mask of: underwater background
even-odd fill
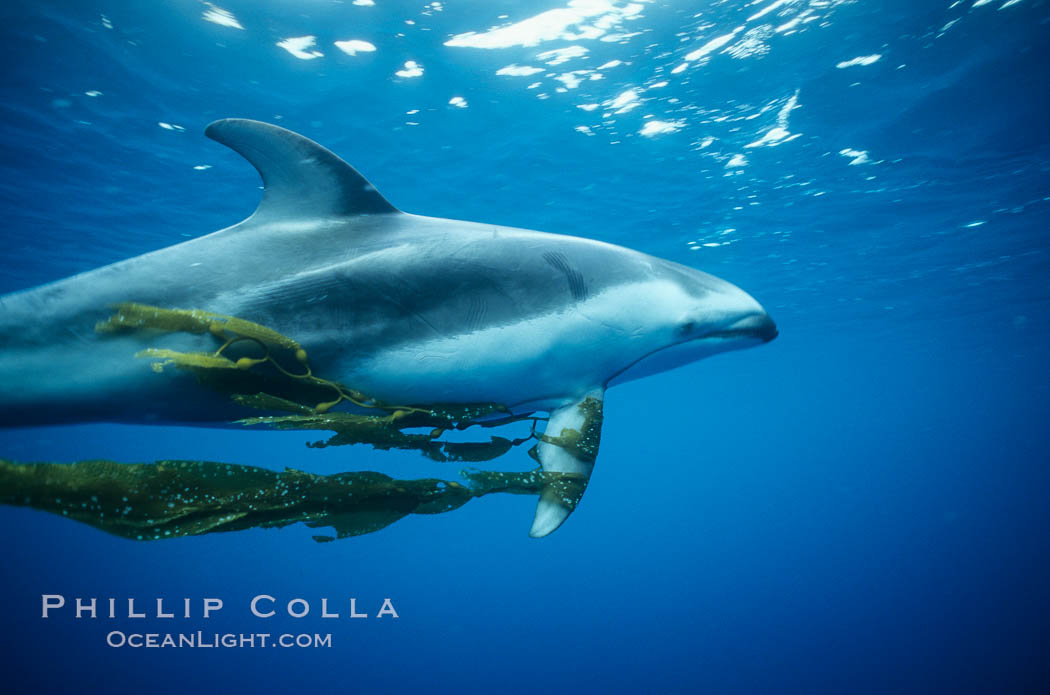
[[[0,507],[0,660],[5,692],[497,692],[748,693],[1047,692],[1050,687],[1050,380],[1047,366],[1050,299],[1050,5],[1044,0],[765,0],[729,2],[279,0],[8,2],[2,3],[0,109],[0,292],[16,291],[212,232],[245,218],[259,201],[259,176],[241,157],[202,136],[206,123],[225,116],[255,118],[288,127],[328,147],[361,171],[395,206],[410,212],[579,235],[624,245],[708,271],[745,288],[774,315],[781,337],[762,348],[728,354],[610,390],[596,472],[575,515],[550,538],[528,539],[535,498],[492,495],[446,515],[410,516],[378,533],[319,545],[302,525],[154,542],[131,542],[41,511]],[[307,450],[310,433],[99,425],[0,430],[0,457],[25,461],[204,459],[325,473],[374,469],[399,478],[456,476],[460,466],[361,446]],[[109,630],[333,633],[331,649],[114,649],[104,643]],[[190,620],[40,618],[40,594],[195,601]],[[310,617],[254,620],[246,605],[258,593],[310,600]],[[349,620],[347,597],[371,615],[390,596],[400,618]],[[502,470],[527,470],[535,464],[519,448],[496,464]],[[203,597],[222,597],[226,608],[206,622],[196,608]],[[323,596],[345,617],[317,618]]]

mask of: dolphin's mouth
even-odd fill
[[[758,339],[764,342],[769,342],[776,338],[779,333],[775,323],[767,314],[763,313],[747,317],[736,322],[727,328],[703,334],[699,339],[717,338],[721,339],[746,338]]]
[[[678,348],[711,340],[713,344],[711,354],[732,348],[720,347],[717,342],[724,340],[756,340],[766,344],[778,336],[778,330],[774,321],[764,313],[753,314],[737,321],[724,328],[695,336],[686,340],[656,349],[640,357],[607,379],[607,385],[616,381],[627,372],[649,358],[662,353],[664,354]],[[666,368],[671,368],[685,364],[700,358],[694,355],[688,359]]]

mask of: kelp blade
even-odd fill
[[[333,527],[336,536],[314,536],[315,540],[324,541],[375,532],[410,514],[433,514],[453,511],[473,498],[493,493],[536,494],[553,479],[570,487],[577,483],[570,474],[553,474],[536,471],[522,473],[464,472],[467,483],[435,479],[399,480],[377,472],[347,472],[331,475],[317,475],[289,468],[279,472],[259,467],[213,462],[177,460],[127,464],[101,460],[72,463],[19,463],[0,459],[0,503],[52,512],[129,539],[154,540],[249,529],[281,527],[300,522],[312,528]]]
[[[227,394],[234,402],[252,409],[291,414],[241,418],[236,424],[284,429],[323,430],[335,432],[329,439],[309,445],[315,448],[353,444],[368,444],[379,450],[416,450],[431,460],[480,462],[493,459],[536,437],[532,433],[522,438],[490,437],[489,441],[459,442],[438,439],[445,431],[466,429],[474,426],[491,427],[523,420],[537,421],[531,414],[513,415],[505,406],[494,403],[472,403],[408,405],[387,404],[338,382],[313,374],[307,351],[297,341],[270,328],[241,318],[195,309],[175,309],[132,303],[116,304],[114,314],[94,326],[97,333],[106,334],[140,331],[201,334],[210,333],[218,341],[215,352],[184,352],[154,347],[139,351],[135,357],[151,359],[154,372],[163,373],[168,365],[192,373],[203,386]],[[331,409],[348,402],[373,414],[360,414]],[[430,429],[429,435],[404,431],[422,428]]]

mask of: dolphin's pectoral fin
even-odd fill
[[[570,473],[582,475],[580,479],[574,480],[572,484],[546,485],[541,492],[534,519],[529,535],[535,538],[546,536],[558,528],[573,511],[582,496],[594,466],[599,447],[603,413],[604,389],[596,388],[577,401],[552,411],[546,428],[538,443],[530,452],[540,463],[545,472]]]
[[[246,119],[223,119],[212,123],[204,130],[207,136],[231,148],[243,156],[259,171],[264,183],[264,195],[253,217],[256,222],[309,218],[341,217],[399,212],[363,176],[332,152],[305,137],[274,125]]]

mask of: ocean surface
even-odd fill
[[[325,145],[357,168],[395,205],[409,212],[577,235],[624,245],[711,272],[747,290],[769,310],[781,330],[778,340],[611,389],[597,468],[577,512],[550,538],[528,539],[534,498],[492,495],[448,514],[409,517],[377,533],[320,545],[303,525],[151,542],[128,541],[45,512],[0,507],[0,659],[4,692],[91,693],[281,692],[418,693],[1050,693],[1050,327],[1050,4],[1044,0],[493,1],[14,1],[0,7],[0,240],[0,293],[21,290],[209,233],[247,217],[260,199],[259,176],[240,156],[202,136],[212,119],[241,116],[280,124]],[[308,450],[311,434],[95,424],[0,430],[0,457],[22,461],[202,459],[325,473],[370,469],[398,477],[455,477],[461,466],[360,446]],[[109,631],[331,633],[331,648],[132,649],[106,646]],[[194,603],[191,619],[41,617],[41,594]],[[281,614],[268,620],[252,618],[247,603],[258,594],[272,595]],[[400,617],[348,619],[350,596],[372,617],[388,597]],[[529,470],[534,464],[520,448],[496,463],[499,470]],[[310,601],[311,615],[293,620],[282,609],[294,597]],[[204,621],[199,607],[206,596],[224,600],[224,610]],[[343,617],[319,618],[322,597]]]

